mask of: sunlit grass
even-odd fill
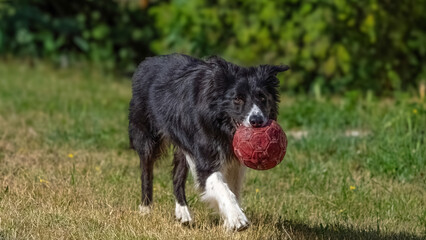
[[[128,79],[113,76],[87,66],[69,69],[57,69],[47,64],[37,64],[33,67],[15,61],[9,62],[1,61],[0,66],[0,238],[39,239],[73,238],[116,239],[180,239],[185,238],[206,239],[226,239],[230,238],[251,239],[367,239],[371,238],[420,239],[426,235],[426,150],[425,146],[426,116],[426,103],[414,98],[387,100],[366,100],[361,97],[355,99],[344,97],[317,101],[305,96],[282,96],[281,108],[279,120],[289,138],[288,152],[283,162],[275,168],[267,171],[248,171],[244,192],[243,205],[252,225],[246,232],[228,233],[223,230],[220,218],[202,203],[192,185],[192,179],[188,179],[188,201],[196,222],[192,228],[180,226],[174,219],[174,198],[172,192],[170,155],[156,163],[154,186],[154,212],[148,216],[142,216],[136,211],[140,196],[139,163],[136,154],[128,149],[127,124],[127,105],[130,98],[130,83]],[[305,138],[292,133],[306,131]],[[357,138],[352,132],[362,133]]]

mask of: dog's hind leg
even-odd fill
[[[176,219],[183,223],[188,223],[192,221],[190,213],[188,209],[187,204],[185,193],[185,184],[187,177],[188,171],[188,167],[185,156],[181,149],[177,148],[175,152],[173,162],[174,166],[173,171],[173,183],[174,193],[176,200],[176,204],[175,213]]]
[[[132,142],[132,145],[138,154],[140,159],[141,175],[141,188],[142,192],[141,205],[139,205],[139,209],[142,214],[146,214],[150,212],[150,206],[152,202],[153,196],[153,168],[155,160],[158,158],[161,152],[162,142],[161,136],[152,133],[152,131],[144,131],[130,123],[129,130],[130,138]]]

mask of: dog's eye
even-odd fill
[[[266,101],[266,97],[262,94],[260,94],[259,93],[258,98],[262,103],[265,103]]]
[[[234,103],[238,105],[240,105],[244,103],[244,99],[243,101],[242,97],[238,97],[240,96],[234,98]]]

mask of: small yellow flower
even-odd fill
[[[355,190],[357,188],[354,186],[350,186],[350,190]]]
[[[39,177],[39,179],[40,183],[44,183],[48,184],[50,182]]]
[[[100,172],[101,170],[99,166],[96,166],[95,169],[97,172]]]
[[[260,191],[257,187],[255,191],[257,192],[255,193],[257,193],[261,192]]]
[[[418,110],[417,109],[413,109],[413,114],[418,114]]]
[[[340,208],[339,213],[341,213],[345,210],[341,209]]]
[[[68,156],[69,158],[73,158],[75,156],[71,153],[69,153]]]

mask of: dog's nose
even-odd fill
[[[261,127],[263,125],[264,121],[262,116],[258,115],[252,115],[251,117],[250,115],[249,121],[252,127]]]

